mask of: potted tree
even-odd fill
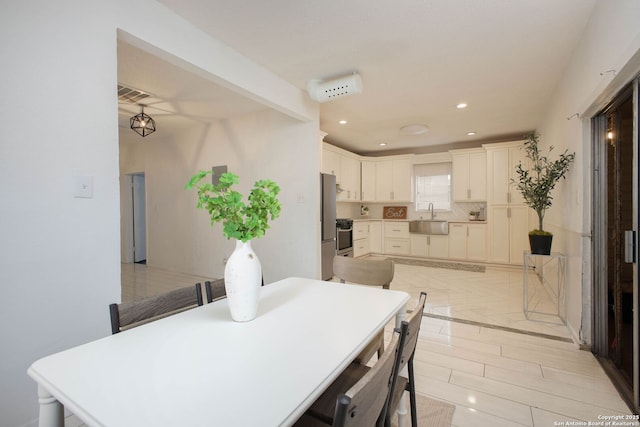
[[[279,216],[281,209],[277,196],[280,190],[279,186],[271,180],[261,180],[256,182],[248,197],[248,203],[243,202],[243,196],[237,191],[231,189],[232,185],[238,184],[238,176],[231,173],[223,173],[219,179],[219,183],[215,185],[209,182],[200,182],[214,171],[200,171],[193,175],[184,188],[188,189],[197,188],[198,198],[197,207],[207,210],[211,219],[211,225],[220,221],[223,226],[223,234],[229,239],[236,239],[236,248],[226,263],[224,277],[228,302],[232,318],[236,321],[249,321],[256,317],[262,274],[260,261],[251,247],[251,240],[263,236],[269,227],[269,220],[273,220]]]
[[[553,234],[543,229],[543,222],[546,210],[552,206],[553,199],[551,192],[561,178],[565,178],[575,158],[575,153],[569,153],[566,149],[555,161],[551,161],[548,156],[541,153],[539,147],[539,133],[533,132],[525,135],[524,149],[530,164],[526,170],[521,161],[516,167],[517,180],[511,180],[522,195],[526,204],[536,212],[538,219],[538,228],[529,232],[529,238],[532,253],[550,255]],[[548,152],[549,154],[554,147],[550,146]]]

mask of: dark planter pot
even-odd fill
[[[551,250],[553,235],[529,235],[530,246],[532,254],[550,255]]]

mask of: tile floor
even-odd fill
[[[592,354],[581,350],[572,342],[565,326],[528,321],[523,314],[523,279],[521,270],[489,267],[482,273],[397,264],[392,288],[405,290],[413,296],[408,306],[414,305],[421,290],[427,291],[428,297],[415,358],[416,385],[418,392],[456,405],[452,426],[462,427],[599,425],[605,416],[625,416],[631,413]],[[169,272],[135,264],[122,264],[123,300],[166,291],[173,288],[192,284],[205,278]],[[70,417],[66,426],[81,426],[77,419]],[[551,335],[556,339],[544,338],[531,333]],[[467,322],[444,320],[442,317],[460,319]],[[512,328],[521,332],[512,332],[504,328]]]

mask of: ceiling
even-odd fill
[[[358,153],[395,152],[427,152],[439,146],[463,146],[518,137],[537,127],[586,25],[596,0],[329,0],[310,2],[291,0],[240,0],[231,2],[219,0],[158,0],[198,27],[296,86],[306,90],[308,81],[315,79],[324,81],[356,72],[362,77],[364,92],[320,104],[320,128],[327,133],[326,141]],[[262,108],[256,104],[192,75],[176,78],[176,74],[186,72],[121,42],[119,48],[119,81],[155,95],[158,107],[181,120],[203,120],[207,117],[223,117]],[[418,135],[404,135],[399,129],[412,124],[427,124],[428,132]],[[121,114],[125,122],[128,114],[138,112],[135,107]],[[463,109],[455,108],[461,101],[469,105]]]

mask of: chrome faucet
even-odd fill
[[[431,215],[431,220],[434,220],[435,216],[433,203],[431,201],[428,206],[428,210],[430,211]]]

